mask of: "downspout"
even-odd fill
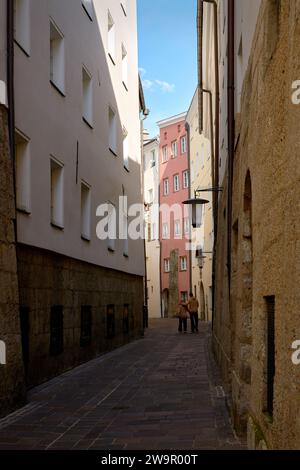
[[[228,0],[228,194],[227,207],[228,205],[227,228],[227,258],[228,278],[229,300],[230,302],[231,282],[232,261],[231,257],[232,239],[232,213],[233,179],[234,146],[235,142],[235,98],[234,93],[235,83],[234,79],[235,65],[235,47],[234,43],[235,37],[234,31],[235,13],[235,0]]]
[[[185,126],[185,128],[187,132],[188,152],[188,164],[189,184],[189,198],[193,197],[192,196],[191,187],[191,176],[190,178],[191,172],[191,160],[190,139],[190,127],[188,123],[186,121]],[[193,250],[189,249],[189,292],[193,292],[192,277],[192,251]],[[191,226],[189,229],[189,238],[191,242]]]

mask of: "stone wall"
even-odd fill
[[[141,337],[142,333],[143,299],[143,278],[92,265],[43,250],[23,245],[18,245],[18,261],[21,309],[30,316],[27,325],[27,333],[28,355],[26,367],[27,373],[27,386],[32,387],[114,348]],[[63,352],[56,356],[50,355],[50,313],[53,306],[63,306]],[[91,307],[92,323],[92,337],[90,345],[82,347],[80,343],[81,331],[81,306],[87,306]],[[110,337],[107,332],[107,307],[113,304],[115,312],[115,337]],[[123,326],[124,305],[129,305],[129,332],[124,333]]]
[[[215,343],[223,374],[231,393],[234,422],[240,432],[248,431],[248,444],[250,448],[299,449],[300,443],[299,396],[300,367],[292,364],[292,342],[300,338],[300,182],[300,106],[292,103],[292,83],[300,78],[300,3],[295,0],[264,0],[261,7],[247,73],[243,86],[241,112],[236,121],[236,151],[234,165],[232,253],[233,268],[230,302],[225,299],[225,306],[219,291],[224,291],[227,283],[226,279],[221,279],[217,285],[217,317],[215,327]],[[267,386],[267,301],[275,298],[275,369],[273,413],[267,412],[266,402]],[[217,263],[224,263],[224,252],[221,247],[223,233],[226,229],[225,224],[219,223],[220,232]],[[228,329],[228,317],[232,323]]]
[[[23,403],[25,395],[23,367],[21,349],[19,318],[19,301],[15,239],[14,224],[15,214],[12,163],[9,149],[8,136],[7,109],[0,104],[0,341],[5,344],[6,356],[6,364],[0,364],[0,416],[12,411],[15,407]]]

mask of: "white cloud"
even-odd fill
[[[140,67],[139,69],[139,73],[141,77],[145,76],[146,72],[146,70],[144,68]]]
[[[142,81],[143,88],[146,90],[148,90],[152,88],[154,83],[150,80],[146,79]]]
[[[174,92],[175,88],[175,85],[164,81],[159,80],[155,80],[156,83],[160,88],[163,92],[170,93]]]

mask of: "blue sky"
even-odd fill
[[[138,8],[139,54],[140,75],[142,79],[147,107],[150,109],[150,116],[145,122],[145,128],[149,131],[151,136],[158,134],[157,121],[182,112],[187,111],[197,85],[197,41],[196,20],[197,0],[137,0]]]

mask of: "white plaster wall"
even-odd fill
[[[125,16],[119,0],[94,0],[95,14],[92,22],[81,5],[81,0],[31,0],[30,20],[31,24],[31,49],[29,58],[16,44],[15,58],[16,127],[30,139],[32,195],[30,215],[18,214],[18,238],[20,242],[50,250],[91,263],[139,275],[144,275],[144,241],[129,241],[129,259],[123,256],[123,240],[117,241],[114,254],[108,251],[106,242],[96,238],[96,209],[99,204],[110,201],[116,204],[124,189],[129,198],[129,204],[143,202],[140,179],[141,151],[139,112],[136,0],[127,0],[127,16]],[[61,96],[49,82],[49,21],[51,17],[63,33],[65,40],[65,97]],[[64,164],[64,175],[65,219],[63,232],[50,226],[50,155],[54,156]],[[82,178],[92,187],[92,240],[88,242],[81,240],[80,203],[80,182]],[[93,101],[94,117],[93,130],[82,121],[82,64],[86,67],[93,77]],[[116,109],[118,121],[117,158],[108,149],[108,105]],[[107,26],[108,8],[116,24],[116,65],[113,65],[107,54]],[[122,80],[121,47],[122,41],[127,49],[129,65],[128,91],[123,87]],[[123,125],[129,134],[130,172],[124,170],[122,153]],[[79,145],[78,183],[76,179],[77,140]]]

